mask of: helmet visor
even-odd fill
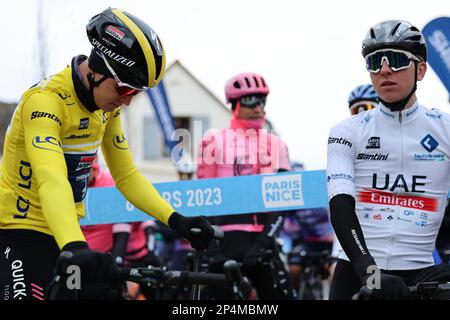
[[[398,71],[406,69],[410,67],[413,61],[420,61],[418,58],[409,52],[401,50],[387,49],[382,49],[373,52],[365,56],[366,68],[369,72],[373,73],[377,73],[381,70],[384,59],[385,59],[391,70]]]
[[[376,103],[372,101],[359,101],[350,106],[350,111],[351,115],[355,115],[361,112],[365,111],[370,110],[376,107]]]

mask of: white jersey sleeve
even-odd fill
[[[327,159],[327,179],[328,199],[330,199],[336,195],[341,194],[346,194],[356,197],[355,186],[354,165],[354,161],[357,148],[356,129],[357,124],[355,124],[352,118],[343,121],[334,126],[331,130],[328,138]]]

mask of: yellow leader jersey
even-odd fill
[[[6,134],[0,178],[0,229],[29,229],[53,235],[60,248],[72,241],[86,241],[79,226],[78,219],[84,216],[84,207],[82,201],[86,193],[91,164],[100,145],[118,190],[135,206],[166,224],[174,209],[162,198],[156,190],[140,173],[135,166],[122,130],[120,108],[108,113],[100,110],[91,112],[81,103],[76,93],[71,66],[61,72],[42,81],[24,93],[14,113]]]

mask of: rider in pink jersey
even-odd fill
[[[206,135],[202,141],[199,152],[197,175],[199,179],[260,174],[271,174],[290,170],[290,163],[286,144],[278,137],[265,128],[265,105],[269,89],[263,77],[254,73],[241,73],[230,79],[225,86],[226,102],[230,104],[233,114],[229,127]],[[234,259],[242,263],[242,268],[244,275],[248,276],[256,290],[260,299],[282,299],[291,298],[292,292],[288,279],[279,257],[275,239],[282,224],[282,216],[275,213],[256,213],[254,214],[231,215],[213,218],[214,224],[220,225],[225,234],[225,239],[221,241],[220,248],[211,249],[209,262],[211,270],[220,272],[224,261],[228,259]],[[272,261],[276,268],[271,268],[266,261],[265,250],[272,250]],[[217,298],[228,298],[223,293],[213,290],[212,295]],[[282,286],[279,282],[287,284]]]

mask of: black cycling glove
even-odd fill
[[[57,263],[57,270],[60,274],[70,276],[71,272],[67,268],[72,265],[80,268],[81,284],[93,284],[108,283],[114,285],[118,283],[118,271],[117,267],[113,261],[112,255],[108,253],[103,253],[91,250],[90,250],[85,242],[78,241],[66,244],[62,249],[62,252],[69,251],[71,254],[67,257],[63,259],[60,257]]]
[[[269,254],[274,254],[274,247],[275,242],[274,238],[268,236],[264,233],[261,233],[256,239],[253,245],[252,245],[242,261],[243,268],[251,268],[256,266],[267,260]]]
[[[407,286],[401,277],[384,273],[376,265],[374,259],[370,255],[366,255],[354,260],[353,265],[362,282],[362,286],[366,286],[373,290],[370,298],[380,300],[392,300],[407,299],[409,291]],[[369,271],[367,267],[371,267]]]
[[[168,223],[171,228],[178,232],[180,236],[185,238],[189,240],[193,248],[200,249],[205,249],[208,247],[214,236],[214,230],[204,216],[190,217],[186,217],[176,212],[174,212],[170,217]],[[190,230],[193,228],[197,228],[201,230],[200,234],[196,235],[191,234]]]

